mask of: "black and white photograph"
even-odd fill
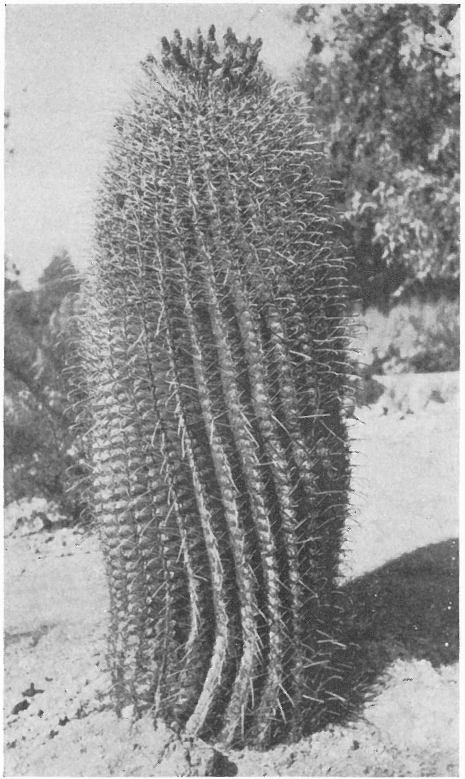
[[[460,5],[453,3],[12,3],[5,4],[4,113],[4,770],[5,777],[323,777],[459,777]]]

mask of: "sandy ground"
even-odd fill
[[[457,602],[458,468],[458,442],[457,377],[451,374],[440,391],[431,390],[435,375],[415,381],[407,405],[391,387],[373,407],[356,411],[359,419],[350,421],[354,452],[352,511],[348,526],[346,549],[340,579],[355,604],[353,632],[361,647],[360,663],[372,662],[371,692],[361,712],[349,723],[332,725],[295,745],[281,745],[263,754],[250,750],[231,752],[223,766],[216,762],[215,775],[268,776],[456,776],[458,772],[458,671]],[[109,678],[106,669],[105,642],[108,602],[101,556],[94,537],[63,528],[54,533],[12,534],[5,540],[5,774],[45,776],[121,776],[212,775],[211,749],[189,751],[162,728],[155,734],[149,721],[117,720],[109,705]]]

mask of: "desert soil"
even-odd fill
[[[373,407],[358,410],[350,425],[353,444],[353,491],[345,554],[341,569],[341,584],[356,594],[363,613],[355,626],[372,655],[383,656],[363,709],[350,722],[334,724],[294,745],[282,745],[262,754],[249,749],[231,753],[223,775],[258,776],[458,776],[457,555],[458,513],[458,430],[457,377],[451,374],[440,391],[434,390],[435,375],[416,379],[407,404],[389,388]],[[37,532],[26,535],[23,528],[5,538],[5,775],[10,776],[131,776],[202,775],[202,755],[196,766],[185,749],[160,727],[155,734],[149,720],[117,719],[110,708],[105,636],[109,607],[101,555],[94,535],[63,528],[51,533]]]

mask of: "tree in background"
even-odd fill
[[[376,303],[382,305],[408,292],[457,295],[459,269],[459,71],[453,36],[458,24],[458,5],[389,5],[367,4],[346,6],[301,6],[296,15],[296,22],[308,25],[312,44],[305,67],[300,74],[300,84],[310,99],[314,122],[322,132],[332,163],[332,175],[339,183],[336,194],[344,219],[346,241],[355,260],[353,280],[359,289],[364,304]]]
[[[82,461],[82,442],[75,429],[75,415],[72,405],[77,393],[75,345],[74,336],[74,316],[80,281],[67,252],[55,256],[41,276],[36,290],[24,290],[21,285],[18,272],[14,265],[7,263],[5,271],[5,497],[7,502],[25,497],[42,496],[56,501],[66,514],[78,519],[85,506],[85,497],[80,486],[84,476]]]

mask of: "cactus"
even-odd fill
[[[111,602],[109,648],[116,710],[132,705],[137,715],[149,711],[192,736],[201,735],[224,745],[248,742],[263,747],[283,736],[294,739],[323,725],[344,703],[340,691],[341,673],[337,574],[349,485],[349,455],[341,402],[347,378],[345,262],[337,253],[337,232],[328,198],[320,141],[311,127],[303,98],[290,87],[276,83],[257,60],[262,41],[240,43],[229,29],[220,51],[213,26],[206,37],[183,41],[177,30],[171,43],[164,38],[161,65],[150,56],[142,63],[146,78],[134,94],[132,108],[116,120],[116,136],[99,197],[95,257],[85,325],[94,505],[105,555]]]

